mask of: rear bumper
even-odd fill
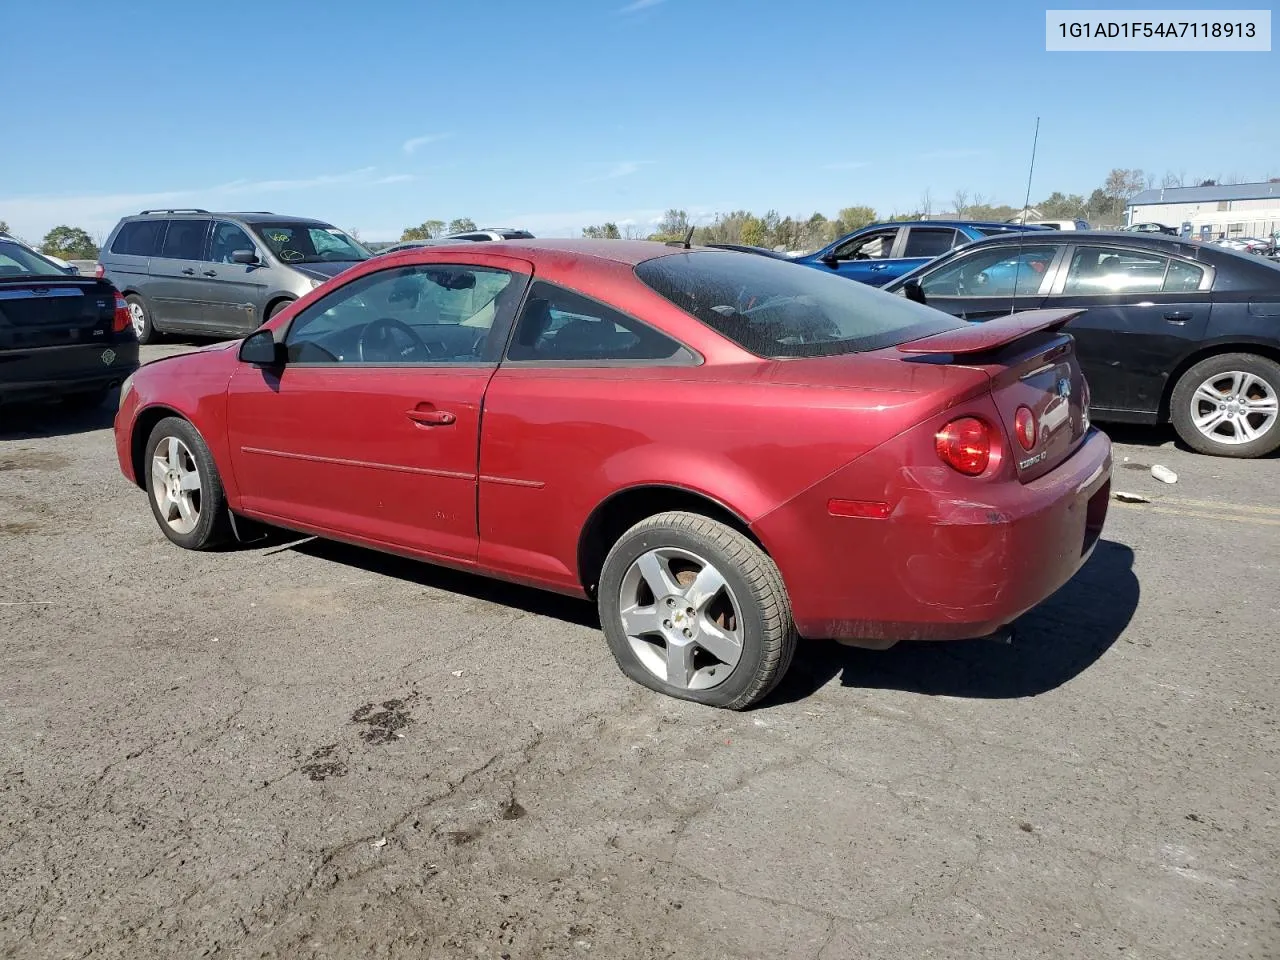
[[[757,523],[756,531],[775,555],[791,597],[797,629],[812,638],[888,640],[947,640],[988,636],[1062,588],[1088,559],[1103,529],[1110,492],[1111,456],[1109,439],[1095,428],[1067,461],[1034,482],[974,483],[957,488],[951,476],[934,483],[930,469],[903,467],[868,500],[889,496],[894,510],[888,519],[837,518],[827,515],[827,498],[841,495],[839,474]]]
[[[123,342],[108,342],[0,351],[0,403],[48,399],[113,387],[119,384],[139,367],[138,343],[131,339]]]

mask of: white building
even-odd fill
[[[1280,181],[1212,186],[1150,189],[1137,194],[1128,203],[1125,210],[1126,225],[1153,222],[1177,228],[1197,239],[1216,239],[1220,236],[1265,238],[1280,234]]]

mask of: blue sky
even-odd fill
[[[0,36],[0,81],[8,92],[0,112],[0,218],[31,240],[62,222],[105,234],[120,215],[152,205],[264,210],[319,217],[373,239],[393,239],[408,224],[468,215],[481,224],[523,225],[542,235],[567,235],[604,220],[645,224],[673,205],[702,217],[738,208],[806,215],[864,203],[884,214],[914,209],[927,188],[938,210],[960,189],[1016,205],[1021,201],[1035,116],[1042,125],[1032,198],[1057,190],[1088,193],[1116,166],[1200,176],[1280,177],[1280,127],[1263,85],[1280,74],[1277,53],[1045,53],[1043,3],[939,0],[842,3],[769,0],[451,0],[132,2],[109,13],[101,3],[9,4]],[[1099,0],[1053,7],[1108,7]],[[1239,7],[1201,1],[1197,9]]]

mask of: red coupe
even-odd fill
[[[201,550],[237,536],[249,519],[596,600],[609,646],[625,674],[655,690],[712,705],[741,709],[767,694],[786,671],[799,635],[885,647],[898,639],[943,640],[991,635],[1060,588],[1089,557],[1107,514],[1111,461],[1109,440],[1088,423],[1088,389],[1063,326],[1076,312],[1032,311],[971,325],[909,300],[769,257],[645,242],[540,240],[418,248],[363,263],[303,297],[246,339],[147,364],[124,386],[114,434],[124,475],[146,491],[161,531],[179,546]]]

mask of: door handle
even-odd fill
[[[194,275],[195,272],[193,268],[185,268],[180,271],[184,275]]]
[[[214,270],[207,270],[203,272],[203,276],[210,277],[216,277],[218,273]]]
[[[1164,314],[1164,319],[1173,323],[1182,324],[1190,320],[1193,316],[1188,312],[1177,311]]]
[[[425,426],[450,425],[456,423],[456,416],[450,412],[431,409],[412,409],[406,412],[406,416],[415,423]]]

